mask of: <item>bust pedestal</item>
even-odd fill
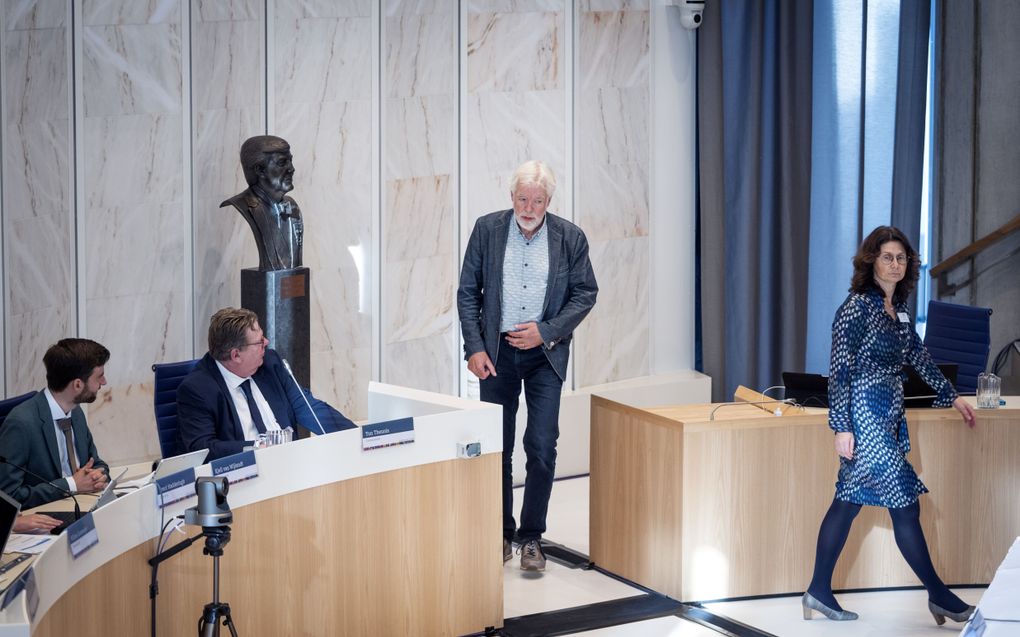
[[[306,388],[310,387],[310,271],[307,267],[282,270],[262,271],[256,268],[245,268],[241,270],[241,306],[257,314],[262,328],[271,348],[275,349],[289,364],[299,383]],[[299,438],[307,436],[306,432],[298,431]]]

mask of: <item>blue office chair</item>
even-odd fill
[[[30,392],[0,401],[0,428],[6,419],[6,418],[10,412],[15,407],[33,397],[38,391],[30,391]]]
[[[151,365],[154,373],[154,407],[157,432],[163,458],[168,458],[180,454],[183,450],[179,449],[178,436],[178,415],[176,401],[177,390],[184,378],[196,366],[198,359],[186,361]]]
[[[992,310],[988,308],[966,306],[929,300],[927,324],[924,343],[936,363],[956,363],[959,367],[956,385],[957,391],[966,394],[974,394],[977,388],[977,376],[985,370],[990,352],[990,317]]]

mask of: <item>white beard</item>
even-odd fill
[[[535,231],[538,227],[539,228],[544,220],[544,216],[539,219],[535,219],[531,221],[527,221],[515,214],[515,219],[522,230],[529,232]]]

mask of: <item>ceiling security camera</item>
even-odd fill
[[[705,2],[705,0],[672,0],[672,3],[679,8],[680,12],[681,25],[686,28],[692,30],[696,29],[701,25]]]

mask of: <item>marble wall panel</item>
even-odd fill
[[[196,0],[193,5],[193,19],[196,25],[204,23],[219,22],[234,22],[257,21],[263,18],[264,2],[253,0]],[[245,40],[245,44],[250,49],[256,40]]]
[[[386,104],[384,170],[387,178],[405,178],[428,175],[453,174],[457,169],[457,139],[456,94],[449,94],[389,99]]]
[[[518,13],[472,13],[468,15],[467,50],[468,58],[467,79],[469,92],[489,91],[518,92],[556,89],[562,87],[562,58],[563,16],[561,12],[522,12]]]
[[[1,7],[4,29],[8,31],[54,28],[62,28],[66,26],[68,15],[68,9],[66,3],[60,0],[4,0]]]
[[[84,255],[84,270],[78,274],[85,288],[84,336],[100,341],[112,351],[107,376],[110,386],[101,409],[94,407],[101,428],[106,418],[121,435],[111,435],[102,453],[112,458],[138,458],[154,451],[151,430],[127,431],[128,423],[152,423],[151,393],[148,401],[136,397],[152,379],[152,362],[190,358],[192,345],[187,339],[190,321],[190,236],[186,236],[188,195],[183,192],[185,165],[181,1],[172,0],[86,2],[82,33],[82,120],[84,145],[79,170],[85,188],[78,214],[83,231],[76,240]]]
[[[367,17],[371,15],[372,0],[277,0],[277,14],[280,19],[320,18]]]
[[[312,327],[311,331],[312,391],[354,419],[367,417],[367,386],[372,374],[373,291],[377,273],[372,272],[374,238],[372,234],[372,27],[370,3],[283,2],[277,4],[277,14],[272,17],[276,55],[273,62],[275,121],[270,122],[270,133],[282,136],[291,143],[296,172],[294,198],[300,203],[305,219],[304,264],[312,269]]]
[[[4,220],[4,267],[7,273],[7,293],[5,312],[6,395],[12,396],[45,386],[45,373],[41,361],[46,348],[61,338],[74,334],[76,322],[75,308],[74,271],[71,261],[71,238],[74,233],[66,210],[19,220]]]
[[[583,4],[577,18],[577,91],[575,98],[577,208],[574,221],[585,230],[591,243],[591,257],[600,289],[597,306],[578,331],[575,349],[575,384],[581,386],[610,382],[650,373],[649,224],[649,3],[618,0],[591,0]]]
[[[385,7],[385,15],[388,17],[403,15],[430,14],[437,13],[456,16],[452,11],[456,8],[447,0],[387,0]]]
[[[412,14],[387,17],[385,25],[386,96],[390,98],[431,95],[454,95],[457,88],[457,67],[458,61],[456,47],[457,16],[451,12],[419,15]]]
[[[264,95],[264,3],[259,0],[233,0],[229,3],[216,1],[200,2],[192,14],[192,59],[212,62],[192,65],[192,159],[193,195],[192,200],[194,295],[193,328],[194,354],[199,357],[206,351],[209,318],[220,308],[240,305],[240,269],[258,266],[258,251],[248,225],[233,207],[219,208],[223,201],[247,188],[239,158],[239,148],[246,138],[265,133]]]
[[[166,23],[175,23],[179,24],[181,16],[181,0],[86,0],[83,4],[83,24],[92,26],[105,25],[136,25]],[[129,67],[122,65],[121,70]]]
[[[107,378],[111,385],[100,391],[95,402],[85,406],[89,427],[93,435],[99,455],[108,463],[121,465],[150,460],[161,456],[152,413],[153,407],[153,383],[126,383],[117,376],[117,361],[112,357],[107,366]]]
[[[4,287],[3,321],[4,395],[14,395],[45,386],[45,374],[40,360],[46,348],[60,338],[74,332],[76,323],[71,211],[70,168],[72,160],[69,141],[71,128],[69,60],[70,38],[66,23],[67,7],[62,2],[3,2],[0,63],[3,67],[3,116],[0,126],[3,155],[0,162],[3,178],[2,220]]]
[[[277,21],[276,52],[274,62],[277,94],[281,103],[318,103],[371,98],[371,20],[365,17],[347,18],[304,18],[289,20],[281,19]]]
[[[457,142],[457,31],[459,19],[455,4],[388,2],[384,33],[385,70],[383,92],[386,98],[384,189],[382,208],[383,249],[382,295],[382,381],[428,390],[454,394],[457,363],[454,296],[457,274],[456,200]]]
[[[573,349],[575,382],[578,388],[649,374],[649,325],[648,312],[649,270],[649,237],[634,237],[623,239],[590,241],[590,257],[600,287],[596,306],[576,332],[575,345]]]

